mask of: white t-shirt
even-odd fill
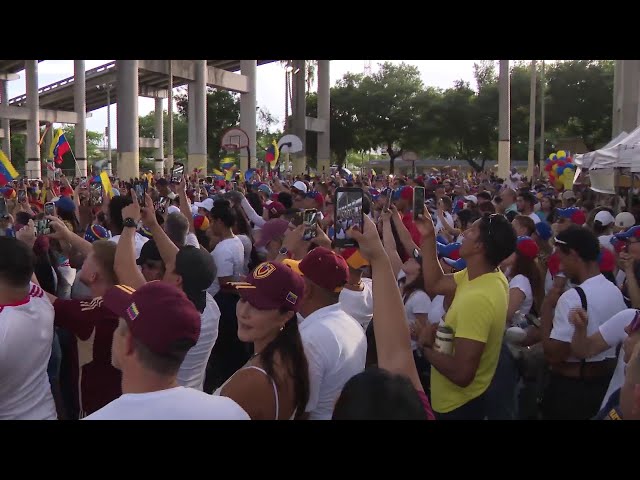
[[[534,221],[534,224],[540,223],[541,221],[540,217],[534,212],[533,212],[528,215],[526,215]]]
[[[195,234],[191,232],[189,232],[186,238],[185,245],[188,245],[193,246],[197,248],[200,248],[200,244]]]
[[[598,237],[599,242],[602,247],[607,249],[611,251],[611,252],[615,254],[615,250],[614,246],[610,243],[610,241],[613,237],[613,233],[609,235],[602,235]]]
[[[216,266],[217,276],[212,284],[207,290],[212,297],[216,295],[220,289],[218,277],[232,277],[233,281],[237,281],[242,274],[244,266],[244,247],[241,240],[237,236],[220,241],[211,253]]]
[[[509,175],[505,183],[507,183],[510,188],[516,190],[520,181],[522,177],[519,173],[514,173],[516,174]]]
[[[57,415],[47,371],[49,360],[51,355],[54,327],[54,308],[40,287],[31,282],[29,294],[24,300],[13,305],[0,305],[0,420],[55,420]]]
[[[365,331],[373,317],[373,304],[372,281],[370,278],[361,278],[364,287],[362,291],[355,291],[343,288],[339,297],[339,302],[343,310],[359,322]]]
[[[242,275],[246,276],[249,272],[249,266],[252,248],[252,244],[251,240],[248,236],[243,234],[236,235],[241,241],[243,245],[244,254],[244,258],[243,269]]]
[[[509,289],[519,289],[525,296],[524,300],[518,310],[524,315],[529,314],[533,305],[533,296],[531,284],[528,278],[522,274],[518,274],[509,281]]]
[[[436,235],[442,230],[445,228],[441,221],[439,217],[436,213],[435,217],[436,219],[435,228],[434,226]],[[455,227],[454,222],[452,215],[448,212],[444,211],[443,215],[446,221],[450,227]]]
[[[136,255],[136,259],[139,258],[142,247],[149,239],[136,232],[134,238]],[[117,244],[121,236],[122,235],[117,235],[107,239]]]
[[[182,364],[178,373],[178,381],[179,385],[196,389],[202,391],[204,383],[207,364],[211,351],[214,346],[218,336],[219,322],[221,313],[217,304],[211,295],[206,293],[206,306],[204,310],[201,314],[201,329],[199,338],[196,344],[188,352]]]
[[[179,386],[173,388],[146,393],[130,394],[123,394],[99,410],[84,418],[83,420],[250,420],[248,414],[234,401],[227,397],[213,396],[194,389]]]
[[[309,366],[309,400],[305,411],[310,413],[309,418],[313,420],[327,420],[331,419],[335,404],[346,382],[354,376],[364,370],[367,347],[366,337],[359,323],[342,309],[339,303],[318,309],[305,318],[299,325],[300,334]]]
[[[416,314],[428,314],[431,308],[431,300],[425,292],[421,290],[414,290],[409,297],[404,303],[406,317],[409,327],[414,326],[416,321]],[[418,348],[417,342],[412,339],[411,344],[413,350]]]
[[[616,314],[626,309],[622,294],[618,288],[601,274],[588,279],[580,285],[586,295],[588,320],[587,327],[587,336],[594,334],[604,323]],[[576,290],[572,288],[561,295],[556,306],[550,338],[567,343],[571,343],[575,327],[570,323],[568,318],[571,310],[582,306],[580,298]],[[609,358],[615,358],[615,348],[611,348],[585,360],[589,362],[601,361]],[[578,358],[572,356],[567,359],[568,362],[580,362]]]
[[[442,295],[436,295],[431,302],[431,307],[428,313],[428,319],[430,324],[440,324],[445,316],[446,311],[444,307],[444,301],[445,297]]]
[[[624,270],[623,269],[619,269],[615,277],[617,286],[620,288],[622,288],[626,279],[626,274]]]
[[[612,317],[599,327],[599,331],[602,337],[607,344],[614,349],[625,341],[627,335],[624,329],[632,322],[638,310],[634,309],[625,309]],[[617,365],[602,403],[601,408],[604,408],[612,393],[622,387],[625,375],[624,348],[622,348],[619,353]]]

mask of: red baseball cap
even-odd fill
[[[525,236],[520,236],[517,240],[517,245],[516,247],[518,252],[525,257],[533,259],[537,257],[539,249],[537,244],[531,237]]]
[[[230,284],[235,287],[242,298],[259,310],[273,310],[281,308],[290,311],[298,311],[304,289],[304,282],[301,276],[284,264],[273,262],[263,262],[254,269],[247,277],[245,282],[234,282]]]
[[[279,218],[280,216],[286,212],[286,210],[285,206],[281,203],[277,201],[273,201],[268,205],[266,207],[268,211],[269,217],[271,219]]]
[[[340,292],[347,281],[349,277],[349,270],[348,265],[345,259],[333,251],[323,247],[317,247],[306,255],[300,263],[299,267],[304,276],[317,285],[327,290],[335,292]]]
[[[103,299],[103,303],[106,308],[126,321],[132,335],[153,352],[160,355],[172,353],[173,346],[177,341],[186,340],[195,345],[199,338],[201,326],[201,317],[194,305],[180,289],[162,281],[153,281],[146,284],[137,290],[125,285],[117,285],[108,290]]]
[[[412,202],[413,200],[413,188],[410,186],[405,186],[401,188],[400,194],[400,198],[407,200],[408,202]]]
[[[260,239],[253,245],[257,248],[265,247],[270,241],[283,236],[288,231],[289,222],[280,218],[276,218],[268,221],[264,224],[260,231]]]

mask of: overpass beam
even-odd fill
[[[27,124],[26,154],[27,164],[26,170],[27,178],[34,179],[42,179],[42,174],[40,160],[40,155],[39,136],[40,132],[39,127],[39,104],[38,81],[38,60],[25,60],[27,105],[30,115]]]
[[[166,166],[167,170],[172,169],[174,162],[174,149],[173,108],[174,97],[173,96],[173,83],[172,60],[167,60],[168,80],[168,110],[167,153]]]
[[[117,136],[118,158],[117,172],[120,179],[126,180],[139,178],[139,132],[138,109],[138,60],[117,60],[117,82],[118,86],[117,109]]]
[[[330,60],[318,60],[318,119],[325,122],[324,132],[318,133],[317,152],[317,169],[318,173],[330,173],[330,85]]]
[[[257,60],[241,60],[241,74],[247,77],[248,81],[248,93],[241,93],[240,110],[240,128],[246,132],[249,139],[250,153],[245,149],[240,150],[240,168],[242,172],[246,172],[250,168],[256,167],[256,80]]]
[[[200,170],[200,176],[206,176],[207,166],[207,94],[206,90],[207,78],[207,69],[206,60],[197,60],[195,63],[195,81],[188,83],[188,168],[189,174],[196,169]]]
[[[77,161],[76,168],[76,176],[87,177],[87,149],[86,116],[86,85],[85,64],[85,60],[74,60],[74,83],[73,87],[74,99],[74,110],[78,117],[78,121],[75,126],[75,156]]]
[[[155,138],[159,140],[158,146],[155,150],[155,172],[162,175],[164,172],[164,160],[163,129],[163,98],[155,98],[155,107],[154,128]]]
[[[306,161],[306,97],[305,93],[306,83],[306,64],[305,60],[293,60],[293,83],[292,87],[293,99],[292,109],[293,113],[293,134],[299,137],[302,142],[303,148],[301,152],[293,154],[293,165],[292,172],[295,176],[305,173]]]
[[[10,118],[2,118],[1,122],[1,126],[4,133],[4,139],[2,143],[2,149],[8,159],[11,159],[11,153],[10,130]],[[8,107],[9,103],[8,88],[8,81],[3,79],[0,83],[0,93],[1,101],[3,106]]]

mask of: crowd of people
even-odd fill
[[[640,199],[626,205],[622,196],[598,194],[582,184],[560,192],[542,179],[531,181],[513,170],[506,180],[489,173],[463,173],[447,167],[426,175],[303,175],[295,177],[255,173],[251,182],[153,175],[106,185],[85,178],[11,182],[0,189],[5,209],[0,224],[0,419],[223,419],[246,420],[413,419],[417,420],[548,419],[640,419]],[[336,189],[351,200],[337,206]],[[343,248],[346,236],[357,243]]]

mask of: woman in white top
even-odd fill
[[[615,219],[609,210],[604,210],[604,209],[595,214],[593,225],[593,232],[598,238],[601,247],[609,250],[613,253],[615,253],[615,249],[611,243],[611,239],[613,238],[613,233],[612,231],[615,224]]]
[[[304,289],[304,283],[301,276],[282,263],[263,262],[248,276],[245,282],[233,283],[241,297],[236,308],[238,324],[238,337],[241,341],[253,343],[255,353],[244,366],[233,374],[214,394],[229,397],[241,406],[253,420],[294,419],[304,415],[309,395],[308,365],[299,332],[296,313],[299,308]]]
[[[507,262],[509,269],[509,301],[506,321],[511,324],[514,314],[518,311],[524,315],[528,314],[532,311],[539,313],[544,294],[543,286],[543,282],[540,271],[536,263],[536,259],[538,252],[538,247],[535,241],[530,237],[526,236],[522,236],[517,239],[516,251],[509,258]]]

